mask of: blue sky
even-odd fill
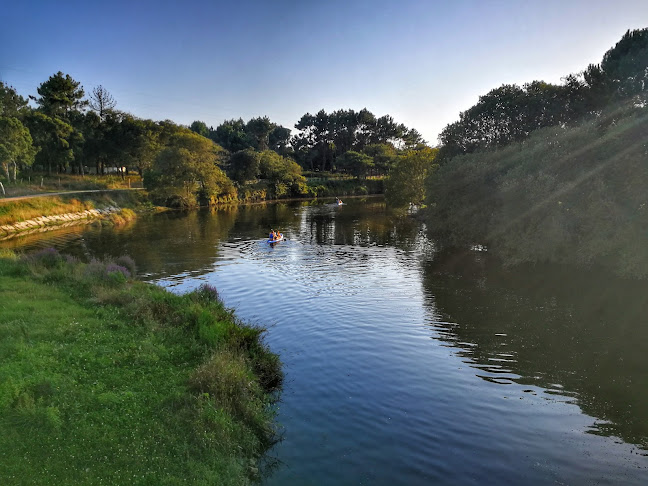
[[[187,125],[199,119],[214,127],[226,119],[269,115],[271,120],[292,129],[303,113],[365,107],[377,115],[391,114],[396,121],[417,129],[434,145],[440,130],[476,102],[479,96],[502,84],[542,80],[559,83],[562,76],[583,70],[590,63],[597,63],[628,29],[648,27],[648,0],[465,0],[445,1],[379,0],[313,1],[307,0],[225,1],[57,1],[9,0],[2,10],[3,24],[0,31],[0,80],[15,87],[21,95],[36,94],[37,86],[59,70],[81,82],[87,93],[101,83],[117,100],[117,108],[143,118],[168,119]]]

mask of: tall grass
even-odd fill
[[[25,257],[5,252],[0,257],[0,289],[3,301],[0,316],[0,413],[0,484],[247,484],[259,477],[257,462],[276,438],[274,403],[283,377],[278,357],[262,342],[263,329],[243,325],[221,302],[215,289],[205,286],[185,295],[175,295],[158,287],[133,280],[136,269],[131,258],[83,263],[49,248]]]
[[[45,173],[26,171],[19,176],[17,181],[8,182],[0,177],[4,185],[8,196],[15,196],[28,195],[46,192],[51,192],[85,190],[110,189],[139,188],[143,187],[141,178],[137,173],[132,173],[123,178],[119,175],[114,174],[108,175],[98,175],[88,174],[84,176],[69,174],[58,174],[48,175]]]

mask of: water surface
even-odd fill
[[[417,221],[393,217],[378,199],[351,200],[344,206],[299,203],[225,208],[213,212],[171,213],[142,218],[125,229],[85,229],[2,244],[27,247],[55,246],[86,257],[129,254],[137,261],[142,277],[181,293],[207,282],[217,287],[224,301],[244,319],[269,328],[266,341],[282,358],[287,376],[277,419],[283,426],[283,440],[270,453],[281,462],[265,483],[270,485],[409,484],[648,484],[648,322],[647,285],[596,274],[543,266],[507,270],[480,251],[462,253],[439,251]],[[270,226],[282,231],[289,240],[271,246],[264,242]]]

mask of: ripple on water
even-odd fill
[[[284,225],[288,240],[272,246],[249,235],[267,223],[243,223],[244,231],[234,225],[227,240],[220,242],[203,231],[217,215],[196,222],[192,228],[183,217],[138,222],[138,231],[130,234],[104,232],[73,243],[91,256],[131,248],[142,251],[136,260],[145,274],[180,293],[206,282],[215,285],[223,299],[243,320],[270,328],[266,340],[281,356],[287,376],[278,417],[286,437],[273,451],[284,464],[266,484],[408,484],[592,484],[644,484],[647,459],[633,452],[631,445],[601,435],[620,428],[615,410],[634,400],[624,413],[641,417],[641,389],[614,387],[608,395],[587,387],[600,368],[581,373],[574,367],[590,348],[577,346],[578,355],[545,352],[561,347],[572,322],[557,326],[565,316],[572,318],[576,304],[521,294],[514,284],[505,293],[478,267],[478,278],[437,275],[420,262],[431,257],[424,235],[399,237],[399,225],[386,222],[384,216],[348,215],[328,210],[301,208],[285,213],[296,222]],[[599,344],[618,336],[600,333],[591,344],[601,351]],[[575,336],[583,340],[592,333],[591,320],[577,328],[588,331]],[[600,352],[596,366],[604,365],[607,354]],[[611,328],[624,327],[621,318]],[[407,243],[395,249],[394,241]],[[266,220],[275,222],[269,210]],[[639,354],[635,366],[644,362]],[[603,386],[616,386],[610,379]]]

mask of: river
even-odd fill
[[[281,357],[287,377],[277,412],[283,438],[269,453],[267,485],[592,484],[648,484],[648,283],[616,279],[596,272],[545,266],[506,269],[484,251],[450,252],[437,248],[418,221],[393,216],[379,199],[349,200],[344,206],[298,202],[221,208],[217,210],[144,216],[126,228],[79,228],[0,242],[0,246],[29,249],[50,246],[87,258],[129,254],[137,263],[142,278],[181,293],[206,282],[217,287],[224,302],[244,320],[269,328],[265,340]],[[271,226],[285,233],[287,240],[271,246],[264,240]]]

